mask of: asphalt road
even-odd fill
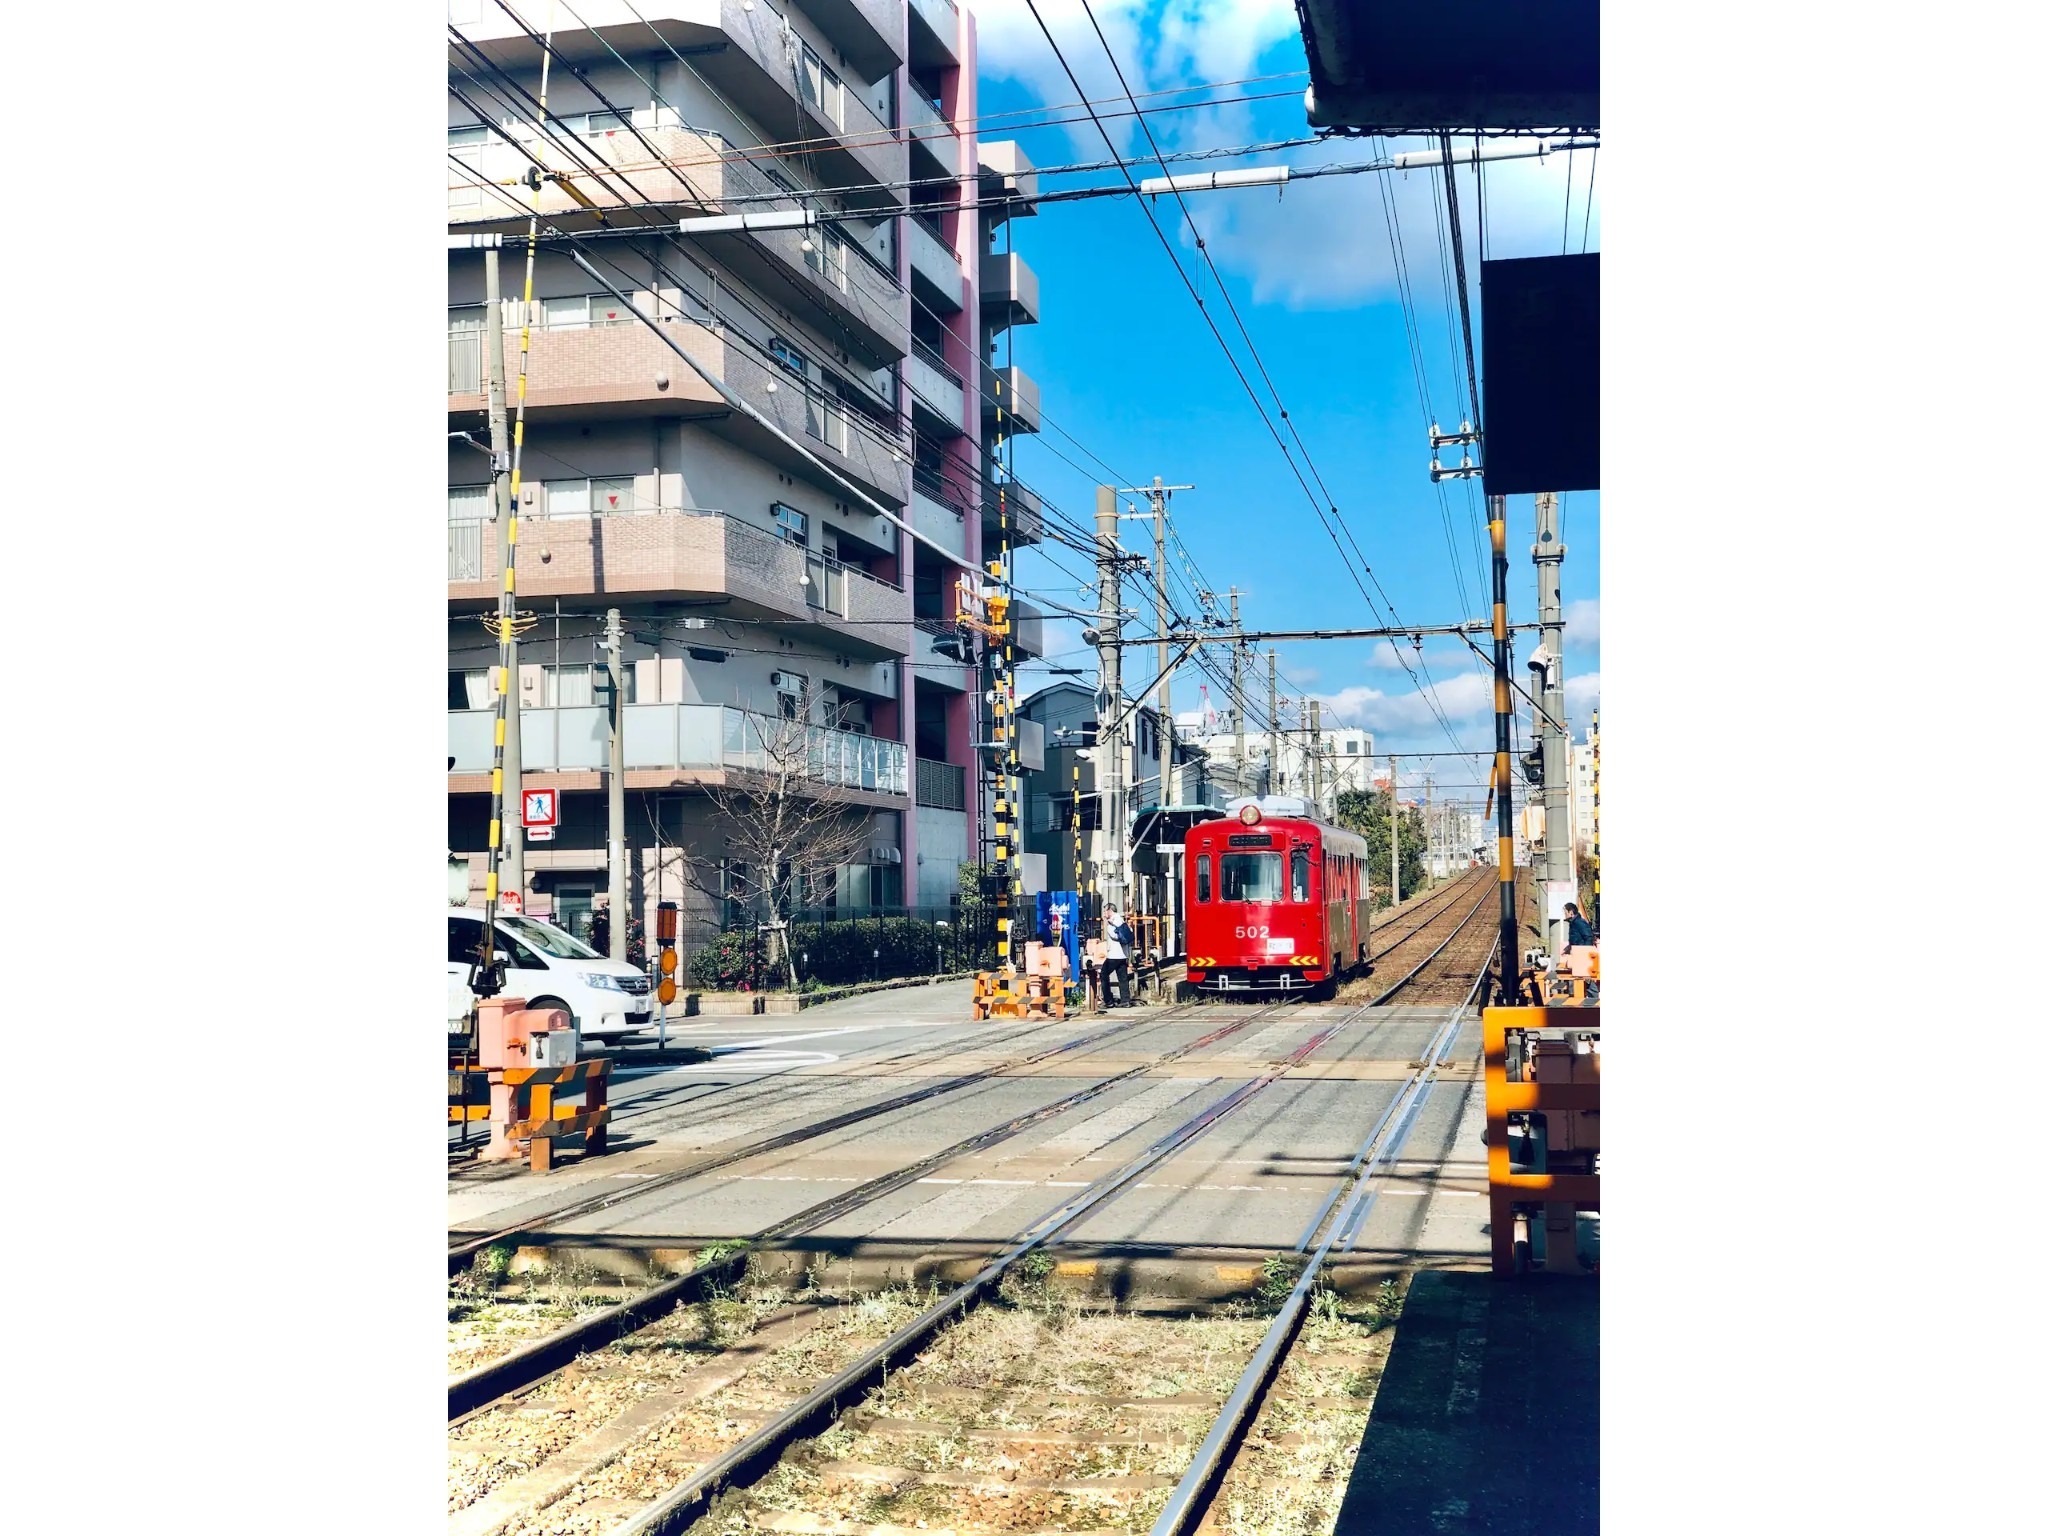
[[[459,1169],[450,1179],[449,1227],[471,1234],[541,1215],[597,1192],[620,1192],[737,1146],[1091,1035],[1107,1035],[1039,1063],[559,1224],[558,1231],[693,1246],[716,1237],[744,1237],[854,1184],[895,1169],[1256,1014],[1255,1004],[1206,1006],[1167,1020],[1156,1009],[1077,1017],[1048,1025],[968,1021],[967,983],[871,994],[786,1017],[689,1021],[671,1030],[671,1043],[709,1051],[712,1059],[680,1065],[614,1068],[614,1153],[537,1176],[509,1167]],[[1063,1241],[1144,1252],[1191,1247],[1272,1251],[1294,1245],[1448,1009],[1293,1004],[1020,1132],[994,1148],[950,1163],[821,1230],[819,1238],[921,1250],[937,1244],[999,1241],[1336,1023],[1339,1031],[1312,1056],[1071,1231]],[[1455,1261],[1485,1254],[1479,1081],[1454,1066],[1434,1087],[1355,1248]],[[1451,1057],[1468,1068],[1479,1052],[1477,1021],[1467,1021]]]

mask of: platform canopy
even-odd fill
[[[1599,0],[1437,0],[1428,6],[1382,0],[1295,0],[1312,79],[1306,102],[1311,125],[1396,135],[1463,128],[1592,130],[1599,126]]]

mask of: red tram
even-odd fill
[[[1187,981],[1205,992],[1332,990],[1341,976],[1364,968],[1368,949],[1370,900],[1365,839],[1349,831],[1310,818],[1306,801],[1281,797],[1245,802],[1231,818],[1195,824],[1185,842]]]

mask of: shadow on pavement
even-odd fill
[[[1483,1273],[1423,1271],[1411,1283],[1334,1536],[1407,1536],[1411,1533],[1451,1533],[1456,1536],[1557,1536],[1598,1530],[1598,1280],[1533,1276],[1503,1282]]]

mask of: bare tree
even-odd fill
[[[790,699],[786,716],[738,715],[745,733],[736,753],[729,741],[726,783],[706,787],[723,837],[727,867],[745,866],[743,896],[762,910],[771,939],[768,962],[782,965],[792,990],[797,984],[794,954],[788,936],[795,911],[827,890],[839,867],[855,862],[872,841],[871,811],[854,799],[846,780],[858,781],[858,773],[849,774],[842,760],[845,739],[828,726],[812,722],[813,703],[808,684],[802,696]],[[685,865],[686,878],[705,894],[731,894],[693,859]]]

